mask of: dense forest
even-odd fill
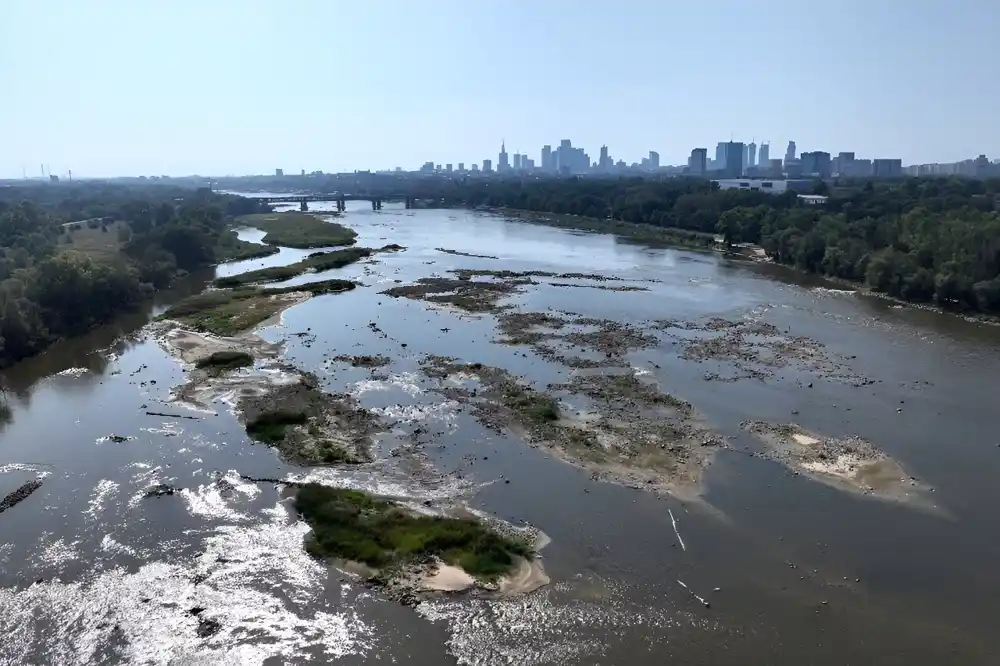
[[[650,180],[636,179],[590,179],[478,181],[440,185],[430,194],[454,205],[499,207],[624,221],[692,232],[720,234],[730,244],[745,242],[761,245],[774,261],[807,271],[867,285],[874,290],[917,303],[933,303],[958,310],[1000,314],[1000,180],[926,179],[913,178],[895,181],[832,183],[817,182],[812,191],[829,195],[825,205],[806,205],[793,191],[777,195],[749,191],[719,190],[710,181],[691,179]]]
[[[0,366],[5,366],[39,352],[62,337],[79,334],[135,306],[153,290],[165,286],[179,274],[216,263],[216,255],[228,216],[254,212],[257,206],[249,200],[215,194],[208,190],[176,190],[165,188],[142,188],[95,184],[88,186],[42,186],[0,188]],[[112,251],[100,254],[74,249],[73,236],[88,231],[100,239],[102,233]]]

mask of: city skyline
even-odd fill
[[[916,0],[901,14],[894,5],[847,0],[830,6],[780,2],[764,11],[746,4],[670,3],[639,0],[580,8],[566,0],[538,3],[403,2],[338,3],[304,0],[288,5],[259,0],[101,2],[7,0],[0,28],[0,88],[11,103],[0,106],[0,177],[17,178],[45,164],[54,172],[93,176],[212,173],[265,173],[282,163],[327,171],[405,167],[496,159],[498,139],[505,138],[508,151],[540,161],[539,147],[570,136],[593,157],[604,143],[629,163],[658,151],[661,164],[684,164],[692,147],[709,147],[729,136],[770,141],[772,157],[779,157],[790,138],[805,147],[899,157],[908,164],[958,161],[981,153],[1000,154],[1000,131],[991,112],[1000,105],[1000,91],[983,83],[978,64],[995,62],[1000,50],[993,37],[1000,24],[1000,6],[967,2],[954,6]],[[787,35],[802,35],[829,48],[793,48]],[[727,48],[753,34],[753,48]],[[561,63],[556,75],[539,62]]]

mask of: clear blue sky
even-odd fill
[[[630,163],[657,149],[663,163],[683,163],[692,147],[713,147],[719,140],[770,140],[772,156],[781,156],[789,138],[802,150],[856,151],[860,157],[902,157],[905,163],[958,160],[981,153],[1000,158],[1000,2],[989,0],[833,0],[829,1],[589,0],[0,0],[0,178],[36,174],[43,162],[54,172],[88,176],[156,174],[236,174],[319,169],[329,171],[496,159],[502,137],[509,148],[537,158],[541,145],[569,138],[596,156],[602,143]]]

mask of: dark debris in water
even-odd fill
[[[24,500],[43,485],[41,480],[35,479],[24,484],[5,496],[0,502],[0,513],[12,508]]]

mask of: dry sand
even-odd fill
[[[925,508],[934,508],[927,498],[927,488],[908,473],[901,465],[870,442],[859,437],[831,438],[809,432],[795,424],[774,424],[758,421],[743,422],[741,427],[751,433],[768,448],[762,456],[775,460],[795,471],[839,489]]]

